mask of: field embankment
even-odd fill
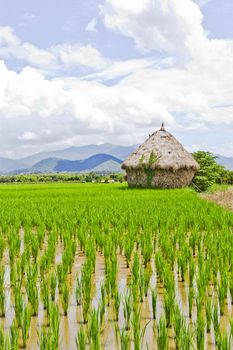
[[[226,190],[222,191],[218,191],[213,193],[204,194],[203,197],[208,200],[215,202],[223,207],[228,209],[233,210],[233,187],[231,187]]]

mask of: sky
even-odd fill
[[[0,157],[17,158],[41,151],[60,149],[93,143],[98,144],[108,142],[124,145],[129,145],[141,143],[164,122],[166,129],[179,139],[190,152],[200,149],[227,156],[233,156],[233,28],[232,24],[233,8],[233,0],[57,0],[41,1],[21,0],[0,1]]]

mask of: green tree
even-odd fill
[[[216,159],[217,157],[212,154],[213,153],[202,151],[198,151],[192,154],[195,159],[199,164],[200,168],[198,172],[196,174],[193,180],[194,187],[199,191],[205,191],[211,186],[216,183],[224,183],[223,176],[227,170],[222,166],[218,164],[217,165]]]

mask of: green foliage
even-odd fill
[[[200,167],[199,171],[196,174],[193,180],[193,184],[195,189],[199,191],[205,191],[215,184],[233,184],[233,172],[227,170],[216,162],[217,156],[214,156],[212,153],[203,151],[198,151],[193,153],[193,157],[198,163]]]
[[[123,173],[113,173],[109,172],[97,173],[91,172],[86,174],[78,173],[61,173],[41,174],[31,174],[9,175],[0,175],[0,183],[43,183],[60,182],[89,183],[94,182],[99,183],[101,182],[108,183],[110,179],[112,181],[121,183],[125,181]]]
[[[149,162],[145,162],[145,158],[144,155],[142,155],[139,161],[142,168],[145,173],[146,173],[147,177],[147,187],[149,188],[151,187],[153,178],[155,174],[155,167],[158,162],[160,158],[153,150],[150,154],[148,161]]]

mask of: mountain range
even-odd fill
[[[217,159],[216,160],[218,163],[219,164],[223,166],[227,169],[229,170],[233,170],[233,157],[227,157],[219,155],[217,155]]]
[[[38,153],[19,159],[12,159],[0,157],[0,175],[9,174],[32,173],[70,172],[91,172],[89,171],[98,172],[121,172],[121,164],[139,145],[125,146],[116,145],[109,143],[103,143],[105,144],[95,145],[94,144],[83,146],[66,148],[66,149]],[[230,170],[233,170],[233,158],[218,155],[217,162]]]
[[[121,171],[121,164],[138,145],[126,146],[115,145],[108,143],[97,145],[92,144],[84,146],[74,147],[48,152],[40,152],[17,160],[0,157],[0,174],[38,173],[59,172],[86,172],[90,171],[103,172],[116,172]]]

